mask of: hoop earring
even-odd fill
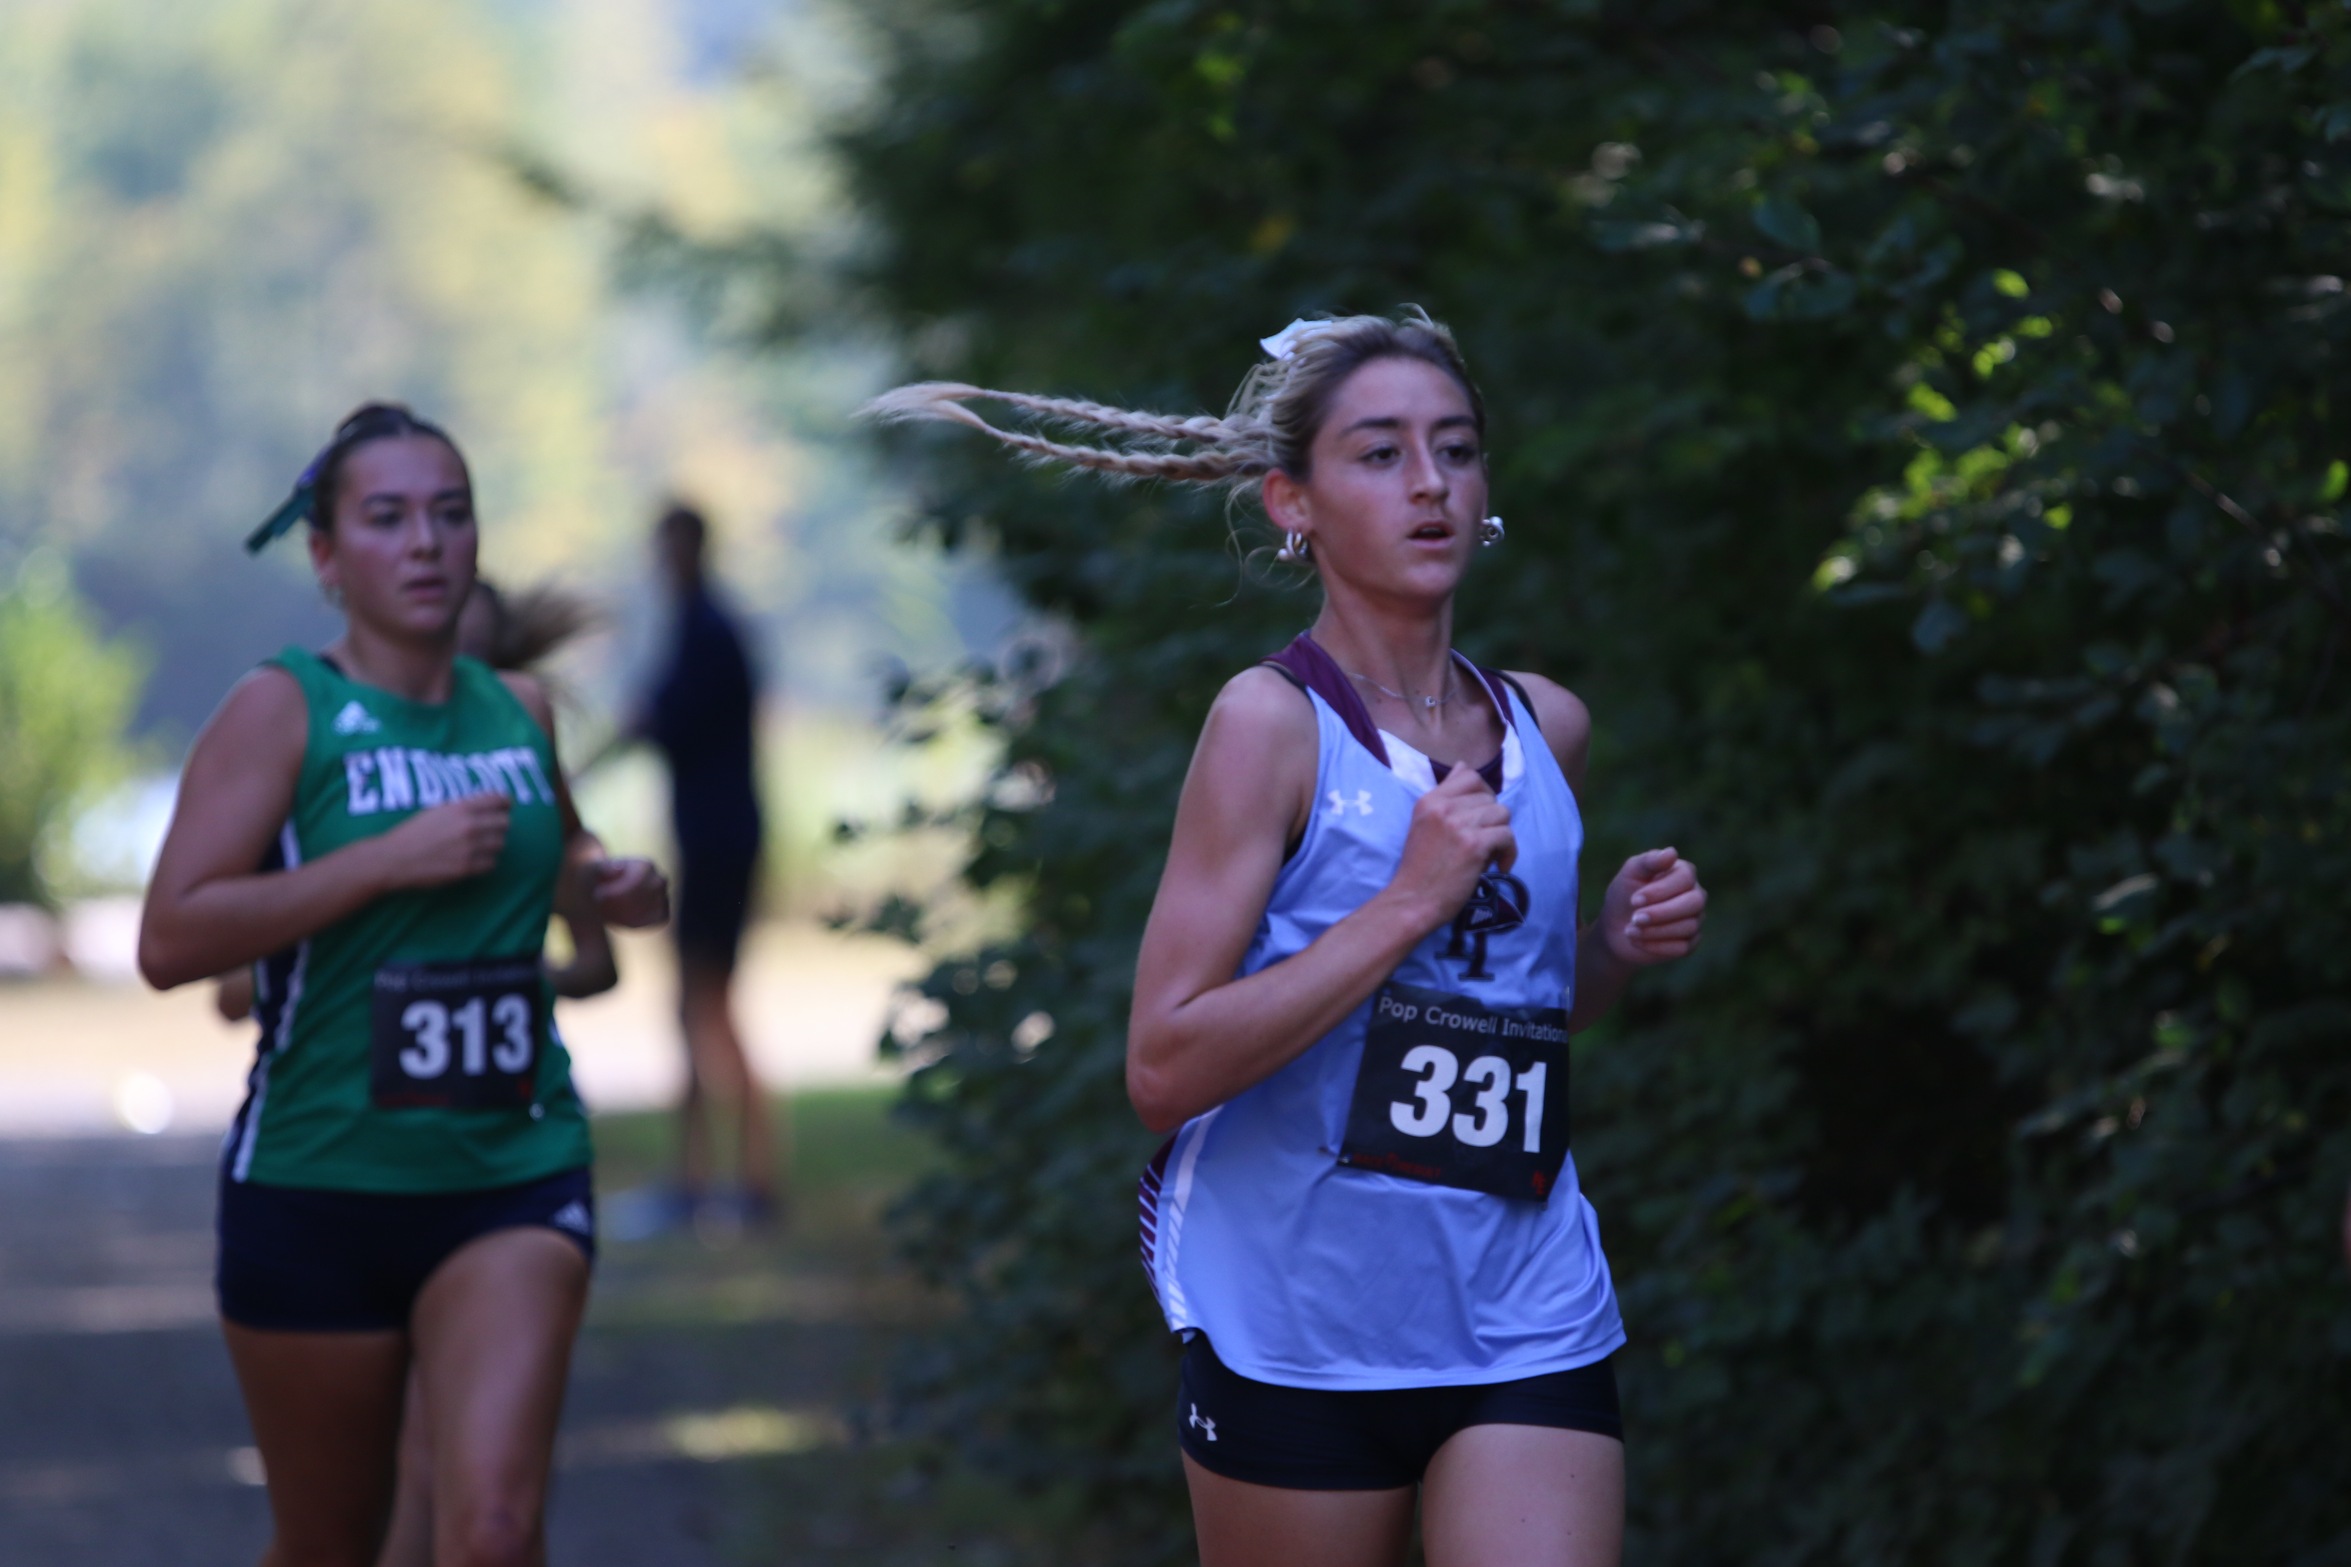
[[[1480,546],[1489,548],[1501,542],[1505,536],[1505,527],[1503,521],[1498,515],[1486,517],[1478,523],[1476,531]]]
[[[1297,564],[1311,561],[1311,540],[1303,532],[1285,532],[1283,546],[1276,552],[1275,560],[1287,564]]]

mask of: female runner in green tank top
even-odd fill
[[[667,885],[649,861],[608,859],[575,816],[554,750],[551,707],[539,685],[456,654],[457,620],[474,578],[477,540],[469,477],[453,441],[403,408],[371,404],[351,417],[252,547],[304,519],[320,584],[346,610],[347,632],[321,655],[290,648],[234,688],[193,746],[147,902],[139,959],[149,982],[166,988],[252,963],[263,1036],[248,1098],[223,1152],[219,1286],[225,1332],[263,1460],[275,1528],[269,1567],[373,1563],[389,1516],[404,1385],[413,1362],[432,1430],[435,1560],[448,1564],[538,1564],[553,1437],[594,1246],[587,1126],[552,1019],[541,948],[559,879],[569,879],[610,924],[647,927],[667,918]]]

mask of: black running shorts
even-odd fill
[[[1184,1353],[1177,1423],[1183,1452],[1217,1475],[1263,1486],[1301,1490],[1389,1490],[1418,1484],[1438,1450],[1453,1434],[1474,1425],[1509,1424],[1586,1431],[1622,1440],[1622,1426],[1612,1365],[1606,1360],[1571,1370],[1487,1385],[1348,1391],[1291,1388],[1255,1381],[1224,1366],[1204,1335],[1196,1335]]]
[[[754,835],[741,845],[730,847],[688,842],[681,845],[673,935],[682,957],[713,965],[731,974],[736,967],[741,940],[751,914],[760,867],[758,838]]]
[[[222,1317],[246,1327],[282,1331],[373,1331],[406,1329],[416,1297],[434,1271],[466,1243],[495,1230],[522,1227],[552,1228],[595,1259],[594,1200],[589,1169],[581,1168],[519,1185],[455,1193],[387,1194],[270,1186],[221,1178],[216,1286]]]

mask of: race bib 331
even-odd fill
[[[1568,1149],[1568,1066],[1566,1012],[1557,1008],[1499,1008],[1442,991],[1392,982],[1375,995],[1339,1164],[1511,1198],[1547,1201]]]

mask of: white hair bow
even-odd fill
[[[1278,333],[1260,340],[1261,347],[1275,361],[1284,361],[1290,358],[1304,341],[1332,327],[1336,323],[1326,320],[1312,320],[1300,318],[1292,321]]]

